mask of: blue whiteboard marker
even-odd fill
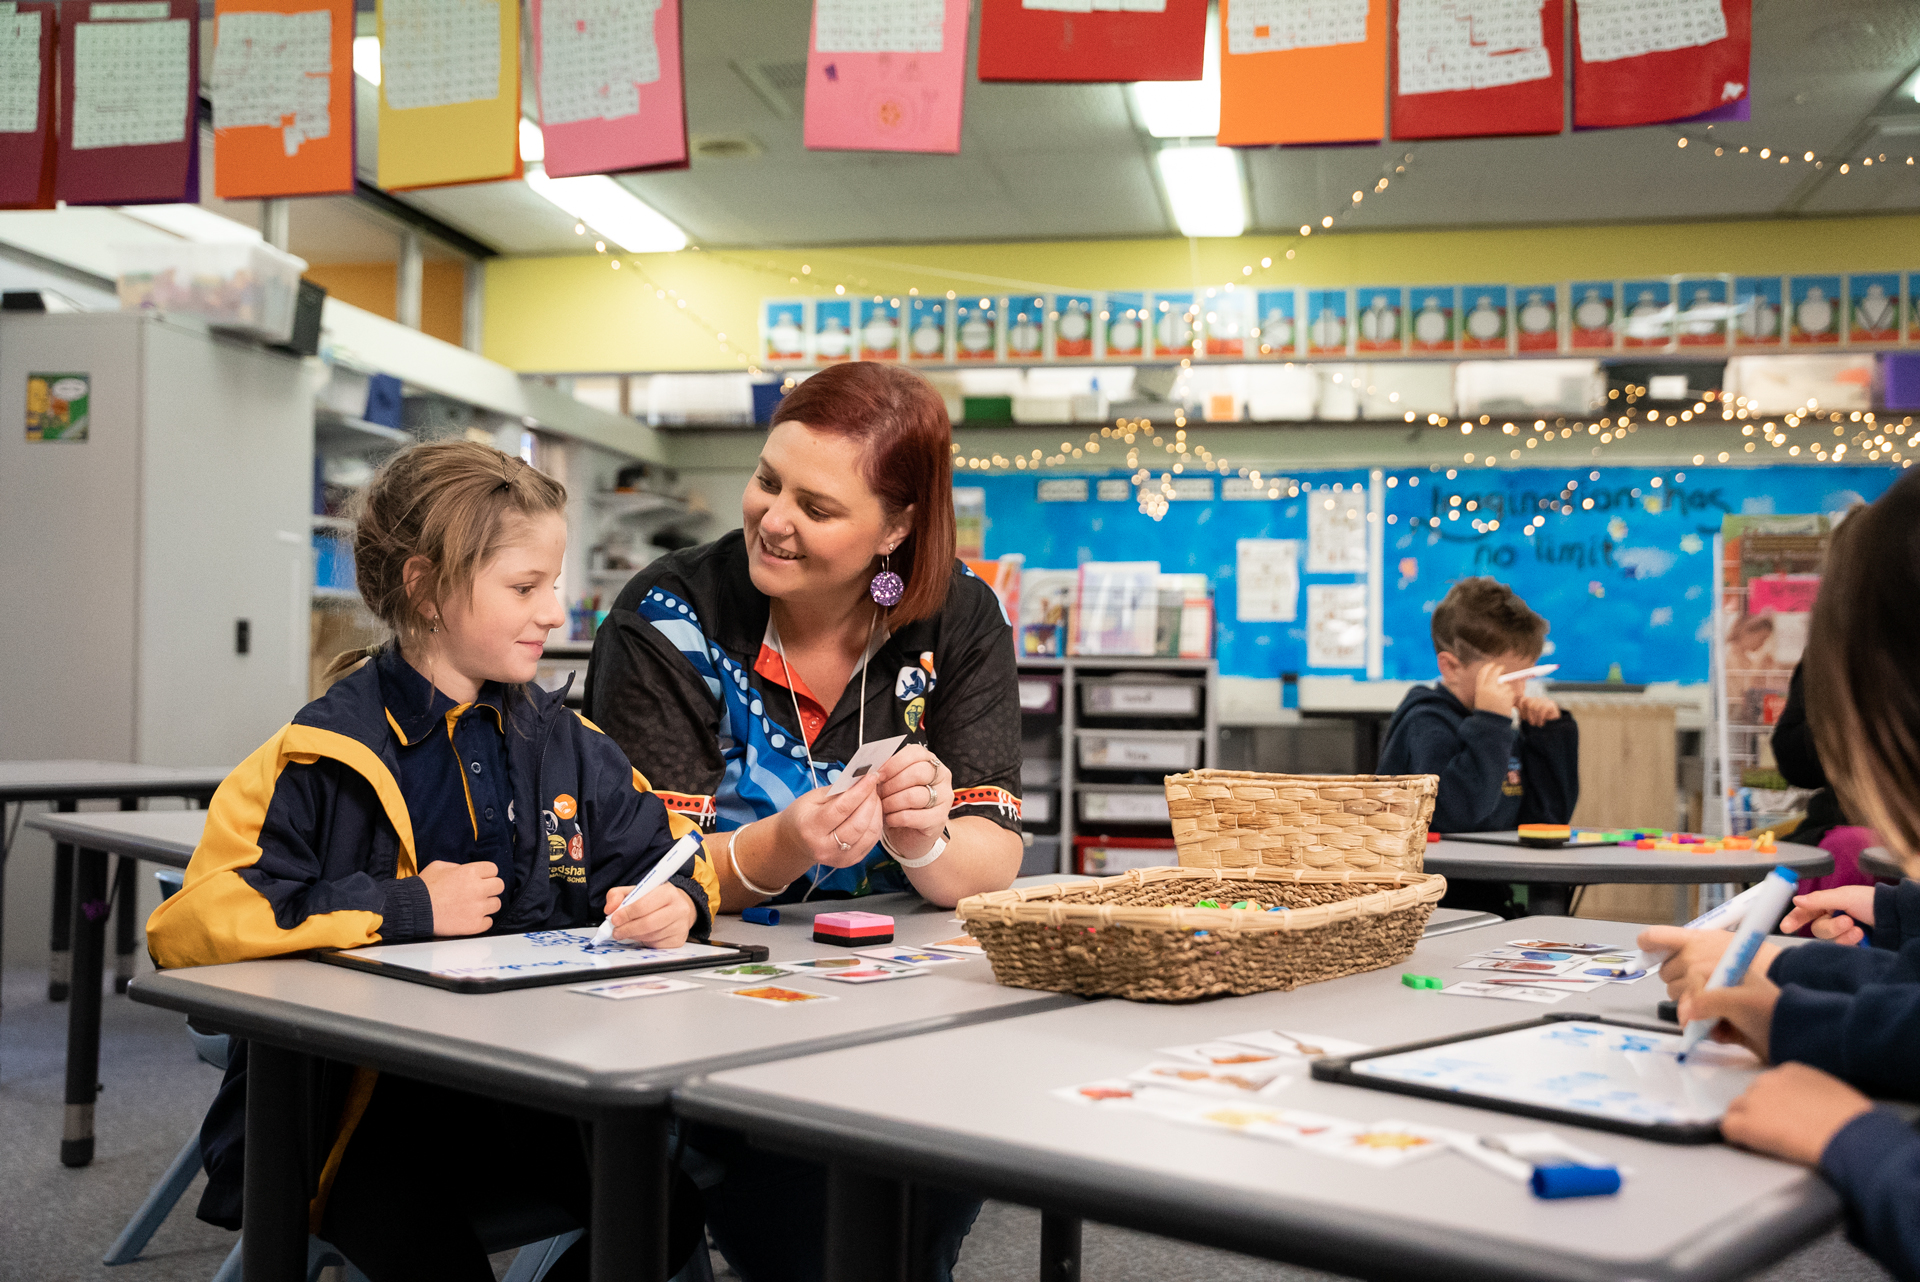
[[[1705,985],[1706,992],[1742,984],[1759,946],[1787,912],[1798,883],[1797,873],[1783,866],[1776,866],[1756,890],[1738,930]],[[1682,1061],[1711,1031],[1718,1019],[1690,1019],[1684,1031],[1678,1057]]]

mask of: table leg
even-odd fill
[[[903,1282],[909,1275],[907,1258],[911,1201],[906,1183],[877,1176],[836,1163],[829,1167],[826,1216],[824,1276],[826,1282]]]
[[[1569,916],[1572,895],[1576,887],[1563,884],[1529,883],[1528,888],[1528,915],[1545,916]]]
[[[82,848],[75,857],[71,900],[73,907],[71,925],[72,959],[66,1065],[65,1118],[59,1160],[68,1167],[86,1166],[92,1159],[94,1147],[94,1109],[99,1090],[98,1080],[102,978],[106,921],[109,911],[106,852]]]
[[[1043,1212],[1041,1221],[1040,1282],[1079,1282],[1082,1224],[1079,1218]]]
[[[53,894],[50,925],[50,950],[48,996],[50,1001],[59,1002],[67,999],[70,981],[70,943],[74,849],[70,844],[56,843],[54,849]],[[77,808],[77,802],[71,798],[55,800],[55,810],[60,813],[73,813]]]
[[[118,859],[116,870],[116,886],[120,893],[116,907],[115,993],[125,994],[134,972],[136,943],[138,932],[138,860],[128,857]],[[139,810],[140,799],[136,797],[122,797],[118,806],[122,812]]]
[[[633,1278],[641,1282],[667,1282],[669,1275],[668,1246],[669,1202],[672,1186],[669,1151],[668,1113],[664,1106],[618,1112],[594,1119],[592,1126],[592,1178],[590,1236],[590,1276],[594,1282]]]
[[[305,1059],[296,1052],[254,1041],[247,1046],[246,1136],[243,1201],[242,1266],[244,1282],[302,1282],[307,1274],[308,1196],[304,1165],[307,1101]]]

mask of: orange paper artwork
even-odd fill
[[[1371,142],[1385,136],[1388,0],[1222,0],[1221,118],[1218,141],[1222,146]]]
[[[354,16],[352,0],[216,0],[211,88],[215,130],[214,186],[220,199],[233,200],[348,192],[354,189],[353,150],[354,133],[352,47]]]

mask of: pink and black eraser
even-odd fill
[[[891,916],[853,911],[821,914],[815,917],[813,925],[813,942],[850,947],[891,943],[894,938],[894,920]]]

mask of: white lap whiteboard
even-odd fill
[[[316,960],[458,991],[484,992],[586,979],[760,960],[767,950],[719,943],[689,943],[676,949],[656,949],[615,941],[595,945],[590,927],[520,934],[447,939],[316,953]]]

